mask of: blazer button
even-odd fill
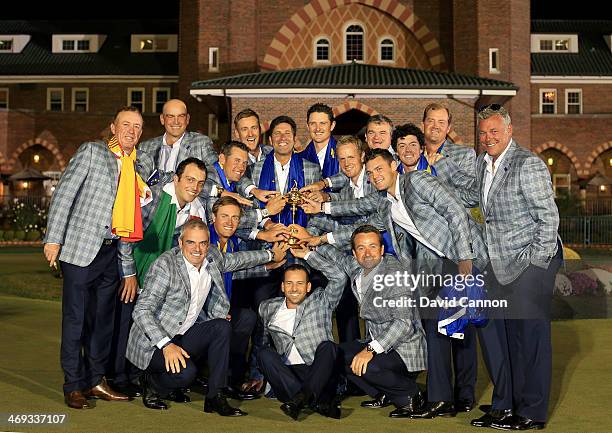
[[[103,228],[108,229],[109,229],[109,226],[106,226]]]
[[[490,221],[488,220],[484,221],[488,224]]]
[[[182,325],[183,323],[184,322],[179,322],[179,325]]]

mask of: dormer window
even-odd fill
[[[553,53],[557,52],[574,53],[578,53],[578,36],[574,34],[560,34],[556,35],[552,34],[531,34],[531,53],[542,53],[546,52]]]
[[[174,34],[158,35],[146,34],[137,34],[135,35],[131,35],[131,52],[137,53],[158,52],[177,52],[178,48],[178,35]]]
[[[0,52],[12,52],[13,48],[13,40],[11,39],[0,39]]]
[[[52,35],[52,53],[97,53],[106,39],[106,35]]]
[[[31,37],[30,35],[0,35],[0,53],[20,53],[24,48],[29,41]]]

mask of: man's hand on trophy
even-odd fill
[[[278,262],[271,262],[264,265],[265,269],[268,271],[282,267],[285,263],[286,263],[287,259],[283,259],[282,261]]]
[[[292,224],[288,226],[288,228],[291,236],[301,241],[311,237],[311,234],[303,227],[297,224]]]
[[[308,214],[316,214],[322,212],[322,207],[323,203],[318,201],[313,200],[306,197],[304,197],[304,202],[299,206]]]
[[[328,235],[324,234],[320,236],[312,236],[306,239],[304,239],[304,242],[310,247],[316,247],[325,243],[327,243],[327,236]]]
[[[253,204],[252,200],[249,200],[245,198],[234,192],[229,192],[231,191],[224,190],[221,195],[222,196],[227,196],[232,197],[237,200],[240,204],[246,206],[251,207],[254,205]]]
[[[284,242],[275,242],[272,247],[270,251],[273,253],[273,262],[277,263],[282,261],[286,258],[286,253],[289,249],[289,247],[288,243]]]
[[[327,187],[326,183],[324,180],[320,180],[322,181],[319,181],[303,187],[299,190],[302,194],[303,193],[311,191],[320,191],[325,188]]]
[[[310,191],[305,193],[305,197],[309,199],[313,200],[317,202],[325,202],[330,201],[330,197],[328,193],[323,191]]]
[[[291,247],[290,250],[294,257],[302,259],[304,259],[307,253],[311,251],[311,249],[305,244],[299,244]]]
[[[282,224],[278,223],[273,223],[268,225],[266,229],[257,233],[256,239],[271,243],[274,242],[283,241],[289,238],[290,234],[290,230]]]
[[[262,203],[266,203],[271,199],[276,196],[281,195],[280,192],[276,191],[264,190],[256,188],[254,188],[249,192]]]
[[[287,203],[287,197],[279,194],[272,198],[268,201],[265,207],[268,211],[270,215],[275,215],[281,212],[284,208]]]

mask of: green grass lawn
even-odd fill
[[[362,398],[354,397],[343,402],[343,419],[338,421],[323,418],[315,413],[299,422],[293,422],[281,413],[278,401],[265,399],[242,403],[240,407],[250,413],[247,418],[229,419],[202,413],[203,396],[192,391],[192,404],[173,404],[169,411],[159,412],[146,409],[139,400],[126,403],[97,402],[97,408],[87,411],[70,410],[63,404],[62,385],[63,379],[59,361],[61,318],[61,280],[53,276],[44,259],[40,248],[14,248],[0,248],[0,414],[15,413],[51,413],[68,415],[67,425],[61,427],[12,425],[0,422],[0,431],[125,432],[167,432],[176,431],[237,432],[358,432],[475,432],[475,428],[469,426],[469,420],[482,414],[477,410],[448,419],[422,420],[393,420],[386,417],[391,409],[367,410],[358,407]],[[553,381],[548,432],[606,432],[612,430],[608,414],[612,385],[610,370],[612,358],[612,319],[597,320],[561,320],[553,322]],[[481,360],[476,394],[480,404],[490,403],[491,387]],[[587,305],[582,309],[587,310],[595,303],[607,303],[606,297],[579,300]],[[609,261],[609,256],[594,254],[599,259]],[[419,380],[423,386],[425,378],[422,374]]]

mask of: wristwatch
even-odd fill
[[[366,351],[372,353],[374,355],[376,355],[376,352],[372,345],[369,342],[366,346]]]
[[[261,209],[262,220],[264,218],[270,217],[269,216],[270,214],[268,209],[266,208],[265,208]]]

